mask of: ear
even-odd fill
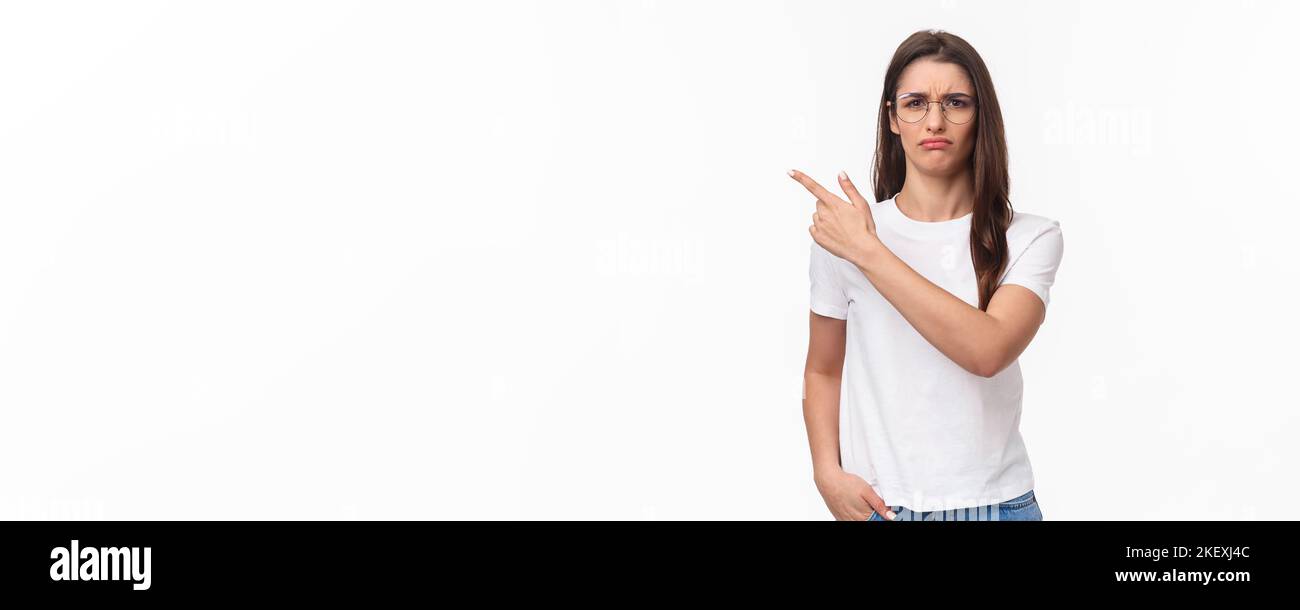
[[[887,114],[889,118],[890,128],[891,132],[896,135],[901,135],[898,129],[896,119],[891,109],[887,107]]]

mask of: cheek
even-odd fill
[[[974,149],[975,137],[975,131],[969,128],[965,128],[958,132],[951,133],[953,134],[951,135],[961,143],[959,148],[964,151],[970,151]]]

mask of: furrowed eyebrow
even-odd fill
[[[898,98],[909,97],[907,96],[926,97],[922,92],[908,92],[906,93],[902,93],[898,95]],[[963,92],[955,92],[946,94],[942,97],[947,98],[957,96],[973,97],[971,95]]]

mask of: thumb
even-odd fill
[[[841,184],[841,187],[849,198],[851,203],[856,206],[867,206],[868,202],[861,194],[845,172],[841,171],[838,176]]]
[[[896,514],[878,495],[873,498],[868,498],[868,502],[874,511],[891,521],[896,519]]]

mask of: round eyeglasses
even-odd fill
[[[963,124],[969,122],[974,116],[976,107],[975,100],[969,96],[962,94],[946,95],[942,101],[928,101],[916,94],[905,94],[898,98],[896,106],[891,100],[885,103],[892,106],[897,117],[905,122],[914,123],[921,121],[928,115],[928,111],[931,104],[941,104],[941,112],[946,119],[955,124]]]

